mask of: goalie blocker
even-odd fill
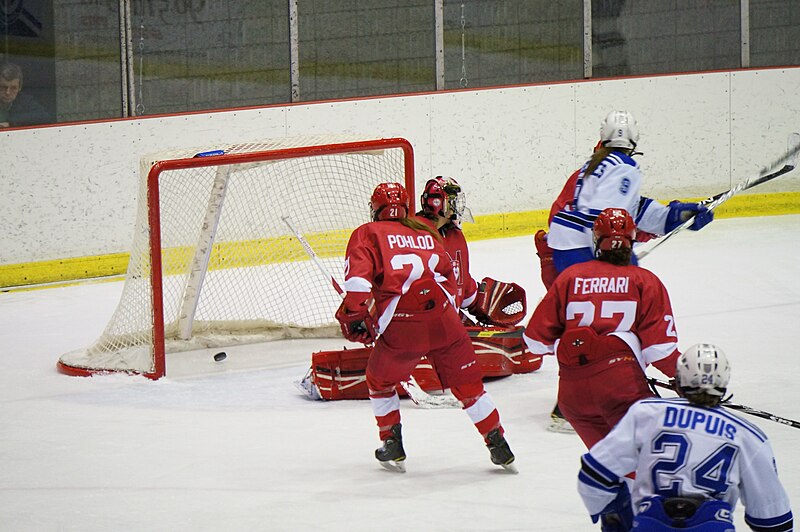
[[[371,351],[370,347],[317,352],[312,354],[312,365],[307,378],[323,400],[364,399],[369,398],[366,380],[366,366]],[[542,356],[530,354],[522,338],[523,327],[467,327],[484,378],[504,377],[515,373],[528,373],[538,370],[542,363]],[[444,391],[435,369],[431,361],[423,356],[412,374],[418,385],[426,392],[435,393]],[[407,396],[405,390],[398,386],[397,390],[400,396]]]

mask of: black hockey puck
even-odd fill
[[[220,352],[216,354],[213,357],[215,361],[220,362],[226,359],[227,358],[227,354],[224,352]]]

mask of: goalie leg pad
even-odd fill
[[[312,354],[312,380],[323,400],[361,399],[367,399],[369,395],[366,380],[366,367],[372,348],[364,348],[317,352]]]
[[[359,348],[330,351],[325,351],[313,353],[310,380],[322,400],[329,400],[369,399],[369,393],[366,376],[366,368],[372,348]],[[442,391],[442,384],[431,361],[424,356],[417,365],[412,374],[419,385],[426,392]],[[400,396],[407,396],[406,391],[398,384],[396,390]],[[305,392],[310,395],[309,391]]]
[[[312,364],[310,372],[310,380],[322,400],[368,399],[369,395],[366,380],[366,369],[372,347],[317,352],[312,354]],[[534,372],[542,366],[542,356],[530,354],[520,334],[522,327],[502,328],[473,326],[467,328],[476,358],[484,378],[501,377],[513,374]],[[422,389],[427,392],[441,392],[444,388],[433,361],[427,357],[422,357],[411,374]],[[399,384],[396,391],[402,396],[407,396],[407,392]]]
[[[433,361],[423,356],[412,373],[412,376],[418,385],[426,392],[443,392],[443,386],[440,380]],[[402,393],[406,393],[404,389]]]
[[[542,364],[542,356],[531,354],[522,338],[523,327],[485,327],[473,326],[467,328],[475,353],[484,377],[501,377],[519,373],[527,373],[537,370]]]
[[[542,366],[543,357],[540,355],[535,355],[526,350],[523,354],[512,356],[513,368],[513,374],[522,374],[534,372]]]

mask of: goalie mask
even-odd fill
[[[398,183],[381,183],[376,187],[371,196],[370,203],[371,218],[373,221],[386,220],[394,220],[407,217],[409,206],[409,197],[405,188]]]
[[[702,392],[710,395],[722,397],[725,393],[730,377],[730,365],[724,352],[719,348],[711,344],[696,344],[687,349],[678,359],[675,379],[678,386],[685,395],[689,395]]]
[[[613,111],[606,116],[601,126],[600,135],[602,145],[611,148],[622,148],[632,150],[636,148],[639,138],[638,126],[635,119],[631,113],[626,111]]]
[[[622,249],[632,249],[633,242],[636,237],[636,224],[630,215],[625,209],[613,208],[607,208],[598,215],[593,226],[593,235],[596,255],[601,252]]]
[[[454,178],[438,176],[427,181],[421,196],[421,203],[423,212],[451,220],[459,224],[463,220],[471,223],[475,221],[466,205],[466,198],[460,186]]]

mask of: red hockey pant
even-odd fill
[[[444,388],[451,388],[453,393],[462,403],[481,434],[500,427],[499,416],[490,397],[484,392],[481,369],[476,359],[472,343],[467,332],[453,308],[449,306],[417,314],[408,318],[394,318],[385,331],[377,340],[369,359],[366,372],[371,401],[382,438],[388,434],[388,428],[400,421],[399,404],[396,398],[395,386],[400,382],[407,380],[422,356],[426,356],[432,361]]]
[[[367,380],[372,382],[380,389],[392,387],[401,381],[407,380],[423,355],[427,356],[434,364],[444,388],[482,381],[482,372],[476,360],[472,344],[467,331],[452,308],[448,306],[444,309],[418,314],[411,318],[393,318],[386,330],[377,340],[367,365]]]
[[[654,396],[647,383],[646,377],[634,355],[628,349],[599,358],[583,366],[559,367],[559,381],[558,404],[564,417],[569,421],[588,449],[594,444],[606,436],[627,411],[632,404],[641,399]]]

